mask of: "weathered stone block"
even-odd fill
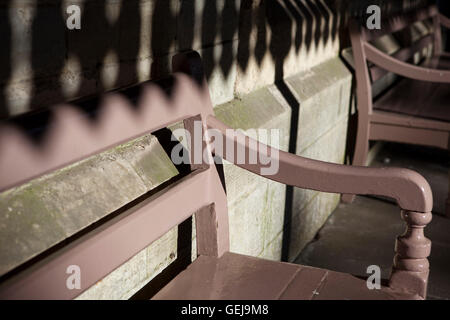
[[[260,181],[258,188],[247,194],[243,190],[242,195],[237,201],[236,206],[229,206],[230,240],[230,250],[234,252],[249,255],[256,256],[264,250],[264,237],[268,206],[268,195],[270,191],[268,189],[268,183]]]
[[[290,110],[286,103],[272,94],[268,88],[264,88],[246,96],[241,99],[236,99],[228,103],[215,108],[215,113],[218,118],[226,124],[235,129],[241,129],[245,131],[249,129],[275,129],[280,131],[280,139],[278,143],[279,148],[286,151],[288,147],[290,119]],[[251,191],[259,185],[262,178],[252,173],[246,171],[235,166],[224,164],[227,186],[228,201],[231,204],[243,194],[246,190]]]
[[[267,259],[275,261],[279,261],[281,260],[283,240],[283,233],[281,230],[271,242],[266,245],[263,252],[258,256],[264,259]]]
[[[287,78],[286,82],[293,91],[301,103],[311,98],[315,97],[316,94],[326,89],[335,84],[338,85],[343,82],[349,82],[351,79],[351,74],[339,58],[335,57],[296,75],[292,77]]]
[[[317,66],[308,71],[303,72],[285,80],[288,86],[300,102],[298,128],[297,145],[296,149],[298,154],[302,154],[303,150],[315,142],[321,136],[331,129],[335,124],[348,116],[350,102],[351,78],[351,74],[339,59],[335,58]]]
[[[230,246],[231,251],[243,254],[255,256],[264,255],[267,250],[274,250],[274,248],[265,250],[275,239],[283,229],[285,194],[286,186],[266,179],[258,177],[258,187],[248,192],[243,191],[241,196],[233,201],[229,206],[230,236],[231,241]],[[272,256],[280,255],[281,251],[278,253],[273,252]]]

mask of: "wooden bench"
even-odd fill
[[[369,140],[389,141],[430,146],[448,150],[450,143],[450,71],[450,53],[441,52],[441,25],[450,28],[450,20],[439,13],[434,5],[407,15],[393,17],[383,21],[380,30],[369,30],[356,21],[350,21],[350,32],[356,77],[357,115],[358,121],[356,142],[352,165],[365,165],[368,151]],[[396,33],[403,44],[402,48],[389,55],[376,48],[370,41],[385,35]],[[373,98],[371,85],[389,72],[399,75],[401,79],[379,96]],[[415,40],[407,34],[409,26],[418,22],[429,22],[433,31]],[[434,53],[418,65],[412,63],[415,54],[426,48],[432,43]],[[343,201],[350,202],[354,200],[354,195],[343,195]],[[446,214],[450,217],[450,195],[446,204]]]
[[[209,129],[235,149],[244,148],[247,154],[269,148],[268,156],[274,161],[279,161],[279,170],[274,174],[262,174],[263,163],[239,162],[236,153],[231,157],[211,141],[211,136],[202,133],[201,148],[208,157],[200,163],[191,162],[191,172],[173,184],[140,201],[100,226],[55,249],[43,259],[35,262],[0,283],[0,299],[65,299],[74,298],[100,280],[178,224],[195,213],[198,258],[156,294],[153,299],[425,299],[429,269],[428,258],[432,242],[424,237],[423,229],[431,219],[432,197],[429,186],[424,178],[415,172],[408,169],[352,167],[308,159],[265,146],[231,129],[215,118],[199,55],[193,52],[173,57],[175,83],[170,100],[154,85],[149,84],[135,109],[119,93],[109,96],[96,125],[92,125],[72,106],[61,106],[54,109],[54,123],[38,149],[16,128],[7,123],[0,126],[0,191],[7,189],[111,147],[183,120],[186,129],[195,136],[195,121],[200,121],[203,129]],[[221,165],[212,163],[213,153],[254,173],[288,185],[327,192],[382,195],[396,199],[407,226],[404,235],[397,237],[394,264],[388,285],[378,289],[369,290],[365,281],[347,274],[287,263],[266,260],[229,252],[227,200],[221,173]],[[66,288],[67,267],[71,265],[79,266],[82,271],[81,288],[76,290]]]

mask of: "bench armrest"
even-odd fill
[[[207,121],[208,128],[219,130],[228,142],[235,145],[235,150],[245,149],[247,155],[253,152],[258,154],[261,149],[269,151],[264,153],[269,157],[271,161],[279,161],[279,170],[274,174],[267,174],[261,173],[262,164],[239,163],[235,156],[231,158],[221,150],[212,150],[218,155],[224,159],[252,172],[278,182],[297,187],[325,192],[367,195],[374,195],[385,196],[396,199],[400,207],[405,210],[423,212],[429,212],[432,208],[432,194],[428,183],[423,177],[414,171],[408,169],[394,168],[373,168],[343,165],[305,158],[267,146],[252,139],[239,132],[230,128],[213,116],[208,116]],[[253,149],[259,144],[258,150]]]
[[[215,117],[210,115],[206,120],[208,129],[218,130],[221,137],[225,137],[221,148],[214,149],[214,143],[210,142],[210,147],[215,154],[236,165],[257,174],[278,182],[297,187],[335,193],[359,194],[363,195],[367,194],[385,196],[396,199],[402,209],[402,217],[407,225],[405,233],[396,239],[394,263],[389,283],[390,287],[416,293],[419,298],[425,298],[429,271],[428,257],[431,249],[431,241],[424,236],[423,229],[431,220],[432,196],[430,186],[422,176],[412,170],[396,168],[373,168],[342,165],[309,159],[269,147],[252,139],[236,130],[231,129]],[[272,161],[278,161],[279,166],[277,171],[273,174],[263,174],[261,164],[252,164],[248,161],[240,162],[235,153],[231,156],[224,152],[224,145],[233,146],[235,150],[245,150],[245,154],[259,154],[260,150]]]
[[[450,71],[426,68],[410,64],[394,58],[384,53],[368,43],[364,43],[364,48],[367,60],[368,60],[380,67],[405,77],[417,80],[442,83],[450,83]]]
[[[439,13],[439,21],[441,25],[448,29],[450,29],[450,19],[447,17]]]

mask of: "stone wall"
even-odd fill
[[[232,127],[244,129],[273,128],[281,130],[280,148],[310,158],[339,163],[344,162],[352,82],[351,74],[339,57],[347,7],[344,1],[262,0],[69,0],[10,0],[0,2],[0,37],[5,46],[0,52],[0,116],[7,117],[60,102],[88,96],[162,77],[170,72],[169,62],[174,53],[190,49],[198,50],[202,57],[217,117]],[[157,187],[177,174],[177,170],[163,151],[156,137],[149,135],[8,191],[0,194],[0,257],[2,274],[108,215],[128,202]],[[230,223],[231,251],[271,259],[293,261],[322,225],[339,201],[339,195],[292,188],[258,177],[226,163],[225,167]],[[133,296],[151,280],[179,260],[195,259],[195,230],[190,220],[173,229],[81,295],[79,299],[126,299]],[[82,7],[82,30],[68,30],[65,26],[65,7],[76,2]],[[419,6],[422,1],[409,1],[409,6]]]

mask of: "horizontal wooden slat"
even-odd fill
[[[448,122],[441,121],[411,116],[412,115],[400,114],[396,113],[377,110],[374,110],[370,117],[370,121],[376,123],[382,123],[401,126],[409,127],[426,129],[440,131],[450,131],[450,123]]]
[[[403,127],[402,130],[398,130],[399,126],[395,125],[376,123],[372,123],[370,127],[370,140],[374,140],[389,141],[422,145],[437,147],[445,150],[448,148],[448,144],[450,133],[443,131],[436,131],[427,129],[411,127]]]
[[[0,124],[0,192],[41,175],[63,167],[115,146],[182,120],[200,114],[209,114],[211,109],[208,95],[185,75],[177,73],[175,86],[170,102],[162,90],[155,85],[147,85],[136,107],[131,105],[126,99],[116,93],[106,96],[97,118],[94,123],[80,112],[75,106],[65,105],[54,107],[54,118],[46,131],[43,141],[37,145],[32,142],[20,129],[8,123]]]
[[[410,47],[406,47],[399,50],[390,56],[402,61],[407,61],[414,56],[414,54],[430,44],[433,40],[433,36],[429,34],[421,38],[415,42]],[[378,80],[391,71],[389,71],[380,67],[374,65],[370,68],[372,81],[374,82]]]
[[[417,80],[441,83],[450,83],[450,71],[446,70],[434,69],[426,68],[407,63],[390,56],[379,50],[369,43],[364,43],[364,49],[367,60],[386,70],[408,78]]]

